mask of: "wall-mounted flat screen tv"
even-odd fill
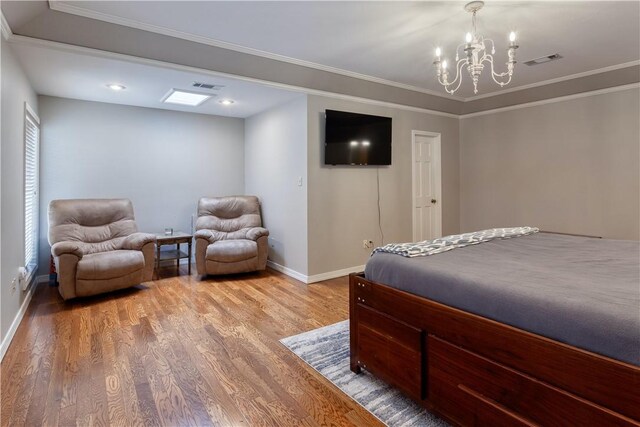
[[[324,164],[329,165],[391,165],[392,121],[391,117],[385,117],[330,110],[326,110],[325,133],[325,149]]]

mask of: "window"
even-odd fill
[[[25,103],[25,118],[24,179],[24,212],[25,226],[24,230],[25,234],[25,267],[27,271],[27,278],[25,286],[30,282],[37,268],[38,254],[38,230],[39,216],[38,212],[39,190],[39,139],[40,135],[39,120],[37,116],[29,106]]]

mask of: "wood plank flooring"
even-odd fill
[[[176,269],[162,270],[159,280],[111,294],[64,303],[56,289],[43,284],[37,289],[32,302],[1,365],[1,399],[0,425],[5,426],[157,426],[277,426],[382,425],[379,421],[279,343],[278,339],[348,319],[348,281],[346,277],[308,285],[271,270],[258,273],[200,280],[198,276],[170,276]]]

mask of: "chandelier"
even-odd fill
[[[519,47],[516,43],[516,34],[511,31],[509,38],[507,71],[500,73],[494,71],[495,42],[491,39],[485,38],[477,33],[476,26],[476,14],[484,5],[484,1],[473,1],[464,6],[465,11],[472,13],[472,31],[466,34],[465,43],[460,44],[456,50],[456,73],[454,81],[449,81],[449,73],[447,61],[441,59],[442,51],[438,46],[436,50],[436,58],[434,62],[437,72],[438,81],[445,89],[446,93],[453,94],[458,90],[462,81],[462,70],[465,66],[472,80],[474,87],[474,94],[478,92],[477,86],[479,78],[484,68],[486,63],[490,64],[492,77],[495,82],[502,87],[510,83],[512,78],[515,62],[515,50]],[[486,52],[489,44],[491,45],[491,53]]]

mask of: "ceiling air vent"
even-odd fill
[[[559,54],[557,53],[551,55],[540,57],[532,60],[526,61],[523,63],[526,65],[531,66],[545,63],[560,59],[563,57]]]
[[[199,82],[195,82],[191,85],[194,87],[205,89],[218,90],[222,89],[225,85],[220,85],[205,83]]]

